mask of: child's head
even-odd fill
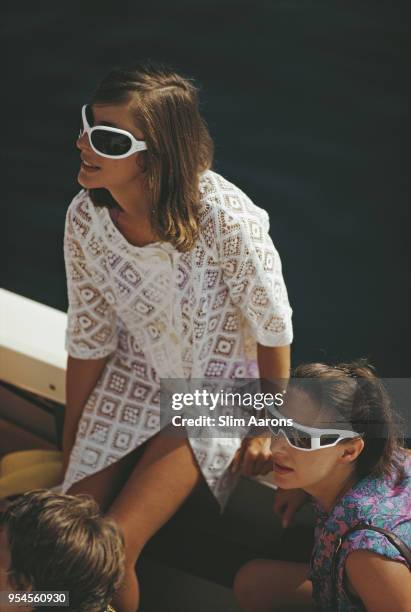
[[[73,496],[56,494],[45,490],[36,490],[20,496],[5,510],[0,527],[0,535],[3,551],[0,560],[1,569],[7,572],[9,584],[13,590],[60,591],[69,591],[70,610],[77,612],[102,612],[111,600],[122,579],[124,562],[124,544],[121,534],[113,521],[101,515],[97,504],[91,497],[84,495]]]
[[[322,446],[315,450],[305,450],[311,446],[310,435],[302,432],[301,450],[290,445],[284,435],[274,436],[272,443],[275,481],[282,489],[302,488],[307,490],[329,478],[346,477],[353,473],[358,479],[370,474],[379,475],[392,473],[393,468],[398,467],[398,450],[401,448],[389,397],[382,383],[376,376],[371,366],[364,361],[329,366],[319,363],[305,364],[296,368],[292,375],[281,412],[285,416],[293,419],[296,424],[313,428],[345,431],[340,440],[331,432],[318,438]],[[333,446],[326,445],[334,442]]]

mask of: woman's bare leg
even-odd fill
[[[256,559],[243,566],[236,575],[234,583],[234,593],[241,608],[244,612],[307,611],[312,610],[312,583],[307,578],[308,564]]]
[[[201,479],[200,472],[188,441],[184,438],[160,434],[149,442],[145,451],[123,488],[109,509],[107,514],[116,521],[123,533],[126,545],[126,571],[124,587],[118,593],[114,601],[114,606],[118,612],[136,612],[139,604],[139,590],[135,569],[135,565],[143,547],[150,538],[176,511],[190,494]]]
[[[90,476],[86,477],[75,483],[67,490],[67,494],[74,495],[86,493],[92,496],[98,503],[102,512],[106,511],[120,491],[124,485],[139,459],[145,449],[146,443],[129,453],[118,461]]]
[[[125,586],[115,603],[117,612],[136,612],[139,600],[139,591],[135,568],[136,562],[143,547],[149,538],[171,517],[200,481],[200,472],[188,442],[185,438],[171,436],[160,432],[150,439],[141,447],[130,453],[117,462],[100,471],[73,484],[67,492],[74,495],[84,493],[91,494],[99,504],[102,511],[112,516],[123,532],[126,545],[126,569]]]

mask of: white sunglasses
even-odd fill
[[[88,105],[83,105],[82,110],[82,124],[80,130],[79,139],[85,132],[88,136],[91,148],[99,155],[111,159],[123,159],[137,152],[148,149],[145,141],[137,140],[130,132],[117,128],[101,125],[90,126],[87,116],[88,114],[90,122],[92,122],[91,107]]]
[[[281,433],[285,438],[290,446],[302,451],[311,451],[334,446],[344,439],[350,439],[360,437],[363,435],[350,430],[330,429],[326,429],[310,427],[294,422],[292,426],[272,425],[269,418],[268,425],[270,430],[273,435],[277,437]],[[284,420],[286,417],[270,405],[267,409],[273,417]]]

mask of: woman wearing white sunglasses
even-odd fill
[[[294,419],[293,427],[273,428],[272,451],[274,481],[281,489],[274,507],[278,515],[290,514],[289,510],[296,503],[287,492],[303,490],[313,498],[317,515],[314,546],[310,564],[259,559],[246,564],[237,574],[234,589],[242,610],[249,612],[266,612],[296,610],[318,610],[324,612],[384,612],[388,610],[408,612],[411,599],[411,458],[408,451],[401,446],[388,394],[369,366],[361,362],[330,367],[324,364],[309,364],[295,368],[280,415]],[[280,414],[269,408],[275,418]]]
[[[147,540],[165,523],[201,481],[205,481],[222,509],[239,476],[228,469],[235,455],[250,473],[256,461],[265,462],[271,457],[268,439],[184,439],[159,434],[160,379],[165,378],[288,378],[292,337],[291,312],[279,257],[269,235],[269,216],[239,189],[212,170],[212,141],[198,108],[197,91],[192,82],[165,67],[147,64],[111,71],[100,84],[90,104],[82,106],[80,135],[76,143],[82,160],[78,180],[83,188],[70,205],[66,218],[65,249],[69,303],[67,337],[67,403],[63,435],[64,477],[62,492],[91,494],[120,525],[126,541],[126,583],[114,605],[119,612],[135,612],[140,597],[134,566]]]

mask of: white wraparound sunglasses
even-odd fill
[[[118,128],[101,125],[97,125],[90,127],[90,123],[93,123],[92,111],[90,105],[83,105],[81,114],[82,120],[80,130],[79,139],[85,132],[88,136],[91,148],[99,155],[111,159],[123,159],[137,152],[148,149],[145,141],[138,140],[129,132]]]
[[[351,430],[344,430],[328,428],[328,429],[310,427],[298,423],[293,420],[293,426],[275,425],[271,424],[269,419],[268,425],[271,432],[274,436],[283,435],[291,447],[304,451],[311,451],[334,446],[344,439],[351,439],[363,435]],[[271,417],[284,420],[286,417],[272,406],[266,407]]]

